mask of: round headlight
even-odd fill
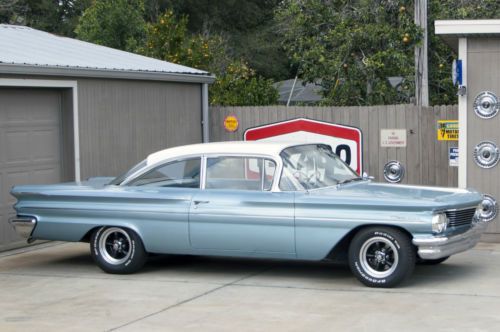
[[[446,230],[448,222],[448,218],[447,217],[444,213],[440,213],[433,216],[432,221],[432,231],[436,233],[441,233]]]

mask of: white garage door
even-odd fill
[[[8,218],[14,214],[12,207],[15,200],[9,193],[11,186],[21,184],[32,184],[55,183],[61,181],[61,93],[56,90],[42,89],[0,88],[0,240],[0,250],[10,247],[21,240],[15,233],[8,223]]]

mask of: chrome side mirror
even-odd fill
[[[365,172],[367,171],[363,172],[362,177],[363,179],[368,180],[373,180],[374,178],[374,176],[369,176],[367,172]]]

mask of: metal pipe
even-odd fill
[[[297,80],[298,76],[296,75],[290,92],[287,102],[286,106],[288,107],[290,103],[293,93]]]
[[[202,84],[202,135],[203,143],[208,143],[209,141],[209,108],[208,89],[208,85],[209,84],[206,83]]]

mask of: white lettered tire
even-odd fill
[[[386,288],[393,287],[400,283],[410,276],[414,269],[416,261],[416,250],[407,234],[397,229],[388,227],[369,227],[361,230],[355,235],[350,244],[348,253],[350,269],[357,279],[367,286]]]
[[[90,248],[92,257],[98,266],[104,271],[108,273],[119,274],[128,274],[133,273],[141,269],[147,259],[147,255],[140,237],[132,230],[126,228],[113,226],[111,227],[102,227],[96,230],[92,235],[90,241]]]

